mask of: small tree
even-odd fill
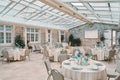
[[[61,42],[65,41],[64,40],[64,35],[61,35]]]
[[[25,46],[25,44],[23,38],[22,39],[21,35],[17,35],[15,38],[15,46],[20,48],[24,48]]]
[[[100,39],[103,43],[105,39],[104,35],[101,35]]]
[[[73,42],[74,38],[72,34],[69,36],[69,42],[71,42],[71,46],[73,46],[74,40]]]
[[[78,47],[79,46],[81,45],[81,40],[78,38],[76,40],[75,38],[75,43]]]
[[[71,42],[71,46],[80,46],[81,44],[81,40],[78,38],[74,39],[73,35],[71,34],[69,37],[69,42]]]
[[[120,37],[119,35],[118,42],[120,46]]]

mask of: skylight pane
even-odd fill
[[[99,15],[100,18],[111,18],[111,16],[109,15]]]
[[[107,21],[111,21],[111,18],[99,18],[102,20]]]
[[[65,13],[61,12],[57,14],[62,15]]]
[[[19,2],[21,0],[10,0],[12,1]]]
[[[92,6],[98,6],[103,7],[107,7],[109,5],[106,3],[88,3]]]
[[[34,0],[23,0],[25,1],[32,2]]]
[[[77,7],[77,9],[88,9],[85,7]]]
[[[10,11],[9,12],[7,15],[11,15],[11,16],[15,15],[18,11],[13,9]]]
[[[111,8],[112,11],[120,11],[120,9],[118,8]]]
[[[96,14],[105,15],[110,15],[112,13],[108,11],[95,11]]]
[[[35,13],[37,11],[35,9],[31,8],[29,8],[29,7],[25,9],[24,12],[27,13]]]
[[[65,14],[64,16],[63,14],[63,17],[67,17],[67,19],[69,15]]]
[[[116,22],[120,20],[118,19],[113,19],[115,18],[111,19]]]
[[[94,17],[94,15],[92,14],[87,14],[87,17]]]
[[[112,15],[112,18],[119,19],[119,15]]]
[[[36,9],[41,10],[41,7],[33,4],[29,4],[28,6],[30,6],[32,8]]]
[[[47,18],[53,15],[47,13],[42,16],[42,17]]]
[[[0,5],[5,6],[6,6],[11,2],[8,0],[0,0]]]
[[[92,13],[90,11],[86,10],[80,10],[77,12],[82,13]]]
[[[37,0],[38,1],[36,1],[33,3],[41,7],[45,5],[45,4]]]
[[[109,8],[96,8],[95,6],[94,10],[109,10]]]
[[[24,1],[19,2],[25,5],[29,5],[29,3]]]
[[[111,7],[120,7],[120,3],[110,3]]]
[[[61,12],[59,10],[55,9],[51,11],[55,13]]]
[[[77,6],[83,6],[83,4],[81,3],[71,3],[72,5]]]
[[[14,8],[14,9],[19,10],[24,9],[22,8],[26,7],[20,4],[17,4]]]
[[[87,17],[90,19],[96,19],[96,17]]]

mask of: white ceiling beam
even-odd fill
[[[75,10],[70,7],[59,0],[38,0],[44,3],[57,9],[69,15],[81,20],[82,21],[89,23],[93,23],[88,19],[86,18],[81,14],[79,13]]]

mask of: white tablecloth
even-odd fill
[[[65,77],[73,80],[106,80],[107,76],[106,73],[106,69],[105,65],[99,62],[92,60],[89,61],[90,65],[86,66],[77,65],[76,62],[77,61],[73,61],[65,60],[62,64],[62,72]],[[98,68],[100,69],[96,70],[92,70],[93,66],[94,67],[98,65],[95,65],[95,63],[99,63],[103,65],[102,66],[98,66]],[[80,68],[82,68],[82,70],[73,70],[73,67]],[[67,63],[70,62],[70,65],[67,65],[63,63]]]
[[[20,56],[24,56],[25,54],[25,49],[11,49],[7,51],[9,52],[8,53],[10,57],[14,57],[14,60],[20,60]]]

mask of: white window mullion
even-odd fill
[[[6,26],[4,24],[4,33],[3,31],[4,35],[4,44],[6,44]]]
[[[34,43],[36,42],[35,39],[36,35],[35,32],[36,34],[35,29],[34,27],[34,33],[33,31],[34,37]]]
[[[30,39],[29,37],[31,43],[31,29],[30,27],[30,32],[28,32],[30,36]]]

